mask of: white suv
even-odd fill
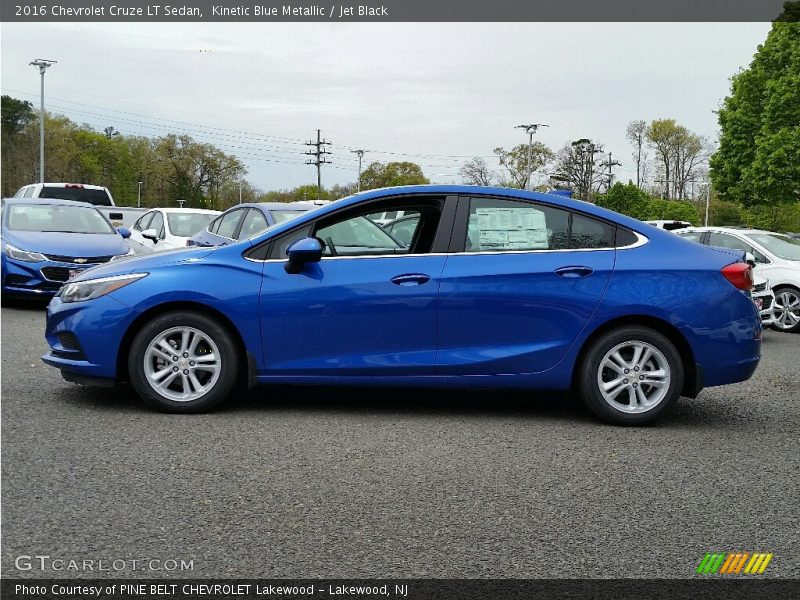
[[[756,266],[755,271],[760,276],[768,279],[775,296],[772,306],[773,319],[772,327],[781,331],[800,332],[800,240],[781,234],[762,230],[719,227],[698,227],[682,229],[671,233],[706,245],[749,252],[755,257]]]
[[[116,206],[108,188],[95,185],[71,183],[39,183],[24,186],[17,191],[14,197],[31,198],[47,198],[87,202],[96,206]]]

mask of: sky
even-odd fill
[[[469,157],[480,156],[499,171],[492,149],[528,142],[526,133],[514,126],[525,123],[546,123],[534,137],[555,151],[574,139],[589,138],[604,145],[622,165],[614,171],[619,180],[635,179],[635,168],[624,130],[633,119],[673,118],[691,130],[716,141],[718,133],[715,111],[729,91],[729,77],[748,64],[770,29],[770,23],[234,23],[141,23],[3,23],[0,29],[0,87],[3,93],[39,105],[39,70],[27,64],[36,57],[59,61],[46,73],[46,109],[101,130],[111,125],[124,134],[154,136],[183,132],[239,157],[248,168],[247,180],[263,191],[316,183],[316,168],[304,164],[305,141],[315,138],[318,127],[330,144],[332,165],[323,166],[323,186],[356,181],[358,164],[354,149],[367,149],[363,162],[405,160],[419,163],[432,183],[460,183],[459,168]]]

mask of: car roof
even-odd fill
[[[195,213],[216,214],[220,214],[222,211],[208,209],[192,208],[173,208],[169,207],[165,208],[159,207],[148,209],[151,211],[160,211],[166,213]]]
[[[28,184],[22,187],[27,187],[31,185],[42,185],[46,187],[61,187],[74,186],[81,187],[86,189],[99,190],[106,190],[106,187],[92,184],[77,183],[71,182],[46,182],[39,184]]]
[[[731,233],[737,233],[746,235],[753,234],[776,234],[776,233],[766,230],[722,226],[721,226],[700,226],[696,227],[691,227],[678,230],[682,233],[694,231],[719,231]],[[778,232],[777,235],[786,235],[784,234],[780,234]]]
[[[3,203],[20,205],[48,205],[71,206],[87,207],[96,208],[96,206],[88,202],[38,197],[39,198],[9,198],[3,199]]]

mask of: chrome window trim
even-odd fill
[[[462,255],[473,256],[490,255],[494,256],[503,255],[530,254],[577,252],[597,252],[613,250],[628,250],[640,247],[649,242],[648,238],[638,232],[630,230],[638,238],[635,243],[618,248],[610,247],[597,248],[563,249],[520,250],[473,252],[462,251],[457,252],[424,253],[408,254],[386,254],[339,256],[324,256],[323,258],[326,262],[331,260],[354,259],[397,258],[435,256],[457,256]],[[244,257],[248,261],[256,263],[285,263],[287,258],[262,260]]]

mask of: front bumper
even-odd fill
[[[94,264],[81,264],[53,261],[27,262],[13,259],[3,254],[2,267],[2,293],[10,295],[36,297],[49,297],[55,295],[69,278],[71,272],[76,273],[98,265]]]
[[[135,317],[134,313],[129,307],[115,299],[110,294],[93,300],[83,302],[65,303],[58,297],[54,297],[48,306],[47,323],[45,337],[50,349],[42,358],[43,362],[60,370],[87,378],[116,379],[117,373],[117,358],[124,333]]]
[[[772,325],[774,319],[773,310],[773,305],[775,298],[774,294],[771,289],[763,292],[753,293],[752,296],[753,301],[759,311],[763,326]]]

